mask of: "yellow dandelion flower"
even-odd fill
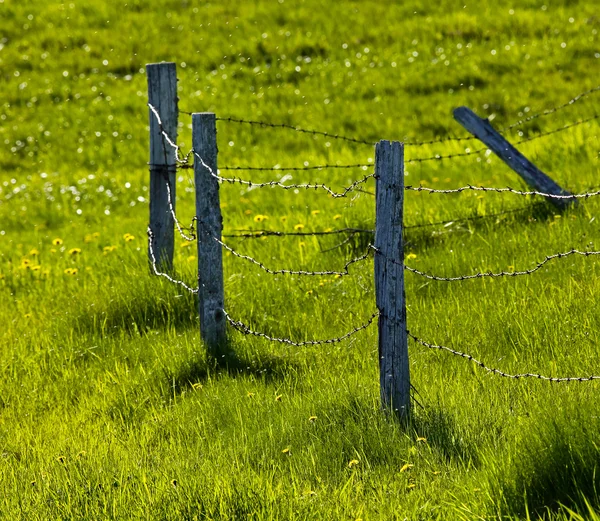
[[[24,316],[24,318],[31,318],[32,314],[30,313],[26,313],[22,316]]]
[[[83,451],[78,452],[76,456],[78,458],[80,458],[86,456],[87,454],[85,450],[81,450]]]
[[[76,255],[80,254],[82,250],[79,248],[73,248],[68,251],[69,255]]]
[[[22,258],[21,265],[24,266],[28,266],[32,264],[32,263],[29,259],[25,258],[23,260]]]
[[[333,228],[329,227],[324,230],[325,232],[329,232],[333,230],[331,229]]]
[[[304,228],[304,224],[299,223],[295,225],[294,226],[294,230],[299,231],[303,229]]]
[[[308,420],[309,422],[313,423],[317,420],[317,416],[310,416]]]
[[[34,265],[29,268],[33,271],[38,271],[42,268],[41,267],[40,265]]]
[[[53,254],[57,252],[58,251],[54,248],[52,248],[51,250],[50,248],[50,253],[51,253]]]
[[[52,243],[54,246],[58,246],[63,244],[63,240],[60,238],[57,238],[53,239]]]
[[[310,295],[313,294],[313,290],[308,290],[306,293],[306,295]]]
[[[70,275],[75,275],[78,273],[78,269],[76,268],[66,268],[64,271],[65,274]]]
[[[400,470],[401,473],[411,469],[415,465],[411,464],[408,464],[403,465]]]
[[[29,255],[33,256],[37,256],[39,255],[39,251],[35,248],[34,248],[30,250]]]
[[[340,274],[336,274],[335,276],[334,274],[334,279],[338,279],[342,277],[341,276]]]
[[[324,282],[320,282],[319,285],[319,287],[324,287],[325,285],[325,283]]]
[[[315,216],[321,213],[320,210],[313,210],[312,212],[311,210],[311,215],[314,216]]]
[[[247,395],[248,398],[253,398],[255,395],[255,393],[253,392],[248,392]]]
[[[96,239],[100,237],[100,233],[98,232],[94,232],[92,235],[93,238]]]
[[[441,471],[433,471],[432,473],[433,475],[437,475],[441,474]]]
[[[406,257],[407,260],[411,260],[417,258],[417,256],[416,254],[411,252],[412,253],[409,253]]]
[[[93,241],[92,235],[91,234],[87,234],[86,236],[85,234],[84,241],[85,243],[89,243]]]
[[[300,248],[304,248],[305,246],[305,242],[301,241],[300,243],[299,241],[299,246]]]
[[[65,462],[65,458],[66,460],[65,456],[59,456],[55,459],[62,464],[66,463]]]
[[[351,468],[359,464],[359,460],[355,459],[349,460],[348,467]]]
[[[343,217],[342,216],[341,214],[337,214],[333,216],[333,220],[337,220]]]
[[[276,401],[277,401],[281,402],[282,398],[282,395],[276,395],[275,400]]]
[[[259,214],[257,214],[253,219],[254,221],[259,223],[269,219],[269,217],[265,215]]]
[[[85,269],[88,273],[89,272],[93,271],[93,268],[90,266],[86,266]]]
[[[244,204],[246,204],[250,202],[250,200],[246,198],[242,197],[240,197],[240,202]]]
[[[443,180],[447,183],[451,182],[451,178],[448,177]]]
[[[288,455],[290,455],[290,448],[286,448],[282,450],[282,453]]]
[[[244,211],[245,215],[251,215],[253,213],[252,210],[248,209]]]
[[[284,215],[285,216],[281,216],[280,219],[280,221],[283,223],[287,222],[288,217]]]
[[[105,246],[103,249],[103,251],[105,255],[116,250],[117,247],[115,246]]]

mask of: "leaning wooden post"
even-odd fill
[[[402,143],[383,140],[376,144],[375,156],[376,190],[375,270],[376,303],[378,307],[380,383],[381,402],[384,409],[393,411],[404,421],[408,420],[410,409],[410,387],[404,281],[403,246],[404,153],[404,147]]]
[[[219,184],[215,176],[217,172],[217,148],[216,119],[214,113],[193,113],[192,118],[192,143],[194,151],[194,172],[196,192],[196,216],[198,220],[198,290],[201,337],[207,345],[210,354],[215,357],[224,353],[226,334],[226,323],[224,313],[224,297],[222,255],[222,246],[215,239],[221,240],[222,220],[219,197]]]
[[[175,151],[168,143],[162,132],[163,130],[175,144],[177,140],[178,110],[176,63],[160,63],[146,65],[148,88],[148,101],[155,109],[161,120],[161,124],[149,106],[150,138],[150,190],[149,195],[150,217],[150,228],[153,232],[152,247],[158,264],[162,269],[170,270],[173,265],[174,239],[174,221],[170,208],[166,182],[170,183],[172,205],[175,210],[176,164]],[[152,260],[149,247],[149,259]]]
[[[552,179],[538,168],[502,136],[491,124],[489,120],[478,117],[472,110],[464,106],[456,108],[453,112],[454,118],[467,130],[486,145],[524,180],[533,190],[553,195],[567,196],[572,194],[561,187]],[[560,209],[564,209],[572,205],[578,205],[576,198],[547,198],[553,205]]]

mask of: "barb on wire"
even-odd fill
[[[404,267],[406,270],[431,280],[442,281],[458,281],[488,277],[514,277],[524,275],[530,275],[542,268],[548,262],[555,259],[560,259],[574,255],[579,255],[587,257],[594,255],[600,255],[600,251],[581,251],[574,249],[568,251],[546,256],[543,260],[537,263],[535,267],[527,270],[515,271],[508,272],[506,271],[496,272],[480,272],[475,274],[452,277],[444,277],[432,275],[406,265]]]
[[[487,187],[468,185],[454,189],[437,189],[421,186],[415,186],[407,185],[404,190],[444,194],[459,193],[467,190],[489,192],[496,192],[500,193],[505,192],[509,192],[514,194],[526,196],[531,195],[536,195],[548,198],[561,199],[586,199],[595,196],[600,195],[600,191],[587,192],[578,194],[562,195],[552,194],[536,191],[526,191],[516,190],[509,187],[501,188]]]
[[[194,228],[194,222],[197,221],[197,217],[193,217],[191,223],[189,227],[189,231],[190,235],[187,235],[184,231],[184,229],[181,225],[176,215],[172,199],[172,193],[170,184],[170,180],[166,180],[166,184],[168,200],[169,209],[173,219],[180,234],[184,239],[190,242],[195,240],[196,236]]]
[[[566,377],[550,377],[535,373],[510,374],[498,369],[489,367],[482,362],[475,358],[470,354],[455,350],[446,346],[433,344],[425,341],[419,338],[407,331],[408,336],[412,338],[416,342],[428,348],[448,352],[456,356],[469,360],[481,368],[491,373],[504,377],[513,379],[532,378],[553,382],[583,382],[595,380],[600,380],[600,376]]]
[[[185,156],[181,157],[181,150],[180,146],[175,143],[165,131],[159,114],[156,108],[152,104],[148,103],[149,108],[155,117],[160,130],[161,134],[163,138],[163,145],[166,150],[165,141],[174,149],[174,157],[176,162],[180,165],[186,165],[188,168],[189,158],[193,150],[190,150]],[[166,166],[164,165],[149,165],[152,166]]]
[[[151,259],[151,263],[153,271],[155,275],[163,277],[173,283],[181,286],[190,292],[194,294],[198,294],[198,289],[191,287],[184,282],[180,280],[175,279],[168,274],[163,272],[159,271],[157,267],[157,263],[155,255],[153,248],[153,244],[154,235],[149,225],[147,231],[148,236],[149,240],[149,251]]]
[[[261,332],[255,331],[241,321],[237,321],[231,318],[229,314],[223,310],[225,316],[228,322],[237,330],[246,335],[251,335],[263,338],[273,342],[277,342],[299,347],[310,345],[318,345],[339,343],[351,336],[369,327],[380,313],[377,312],[373,313],[366,323],[359,326],[355,326],[352,330],[338,337],[322,340],[314,340],[297,342],[287,338],[280,338],[271,336]]]
[[[312,170],[335,169],[347,169],[360,168],[365,169],[374,165],[370,164],[347,164],[343,165],[335,164],[327,164],[321,165],[295,167],[283,167],[277,166],[271,167],[249,166],[228,166],[220,167],[219,170],[250,171],[299,171]]]
[[[500,129],[499,131],[502,132],[509,130],[527,123],[535,119],[542,117],[547,116],[563,109],[572,105],[584,98],[589,96],[600,90],[600,85],[593,88],[583,92],[579,94],[567,102],[561,105],[543,111],[532,115],[509,125]]]
[[[242,233],[230,234],[223,234],[222,237],[241,238],[258,238],[266,236],[275,236],[279,237],[286,236],[321,236],[326,235],[341,234],[345,233],[349,234],[366,233],[372,234],[375,230],[354,228],[344,228],[342,229],[323,231],[301,232],[286,232],[266,230],[236,230]]]
[[[271,187],[278,187],[286,190],[293,189],[322,189],[329,193],[332,197],[337,198],[344,197],[357,186],[365,182],[371,178],[375,178],[376,174],[370,174],[356,181],[347,187],[341,192],[335,192],[330,188],[323,184],[313,184],[309,183],[303,184],[286,185],[278,181],[273,181],[262,183],[256,183],[236,178],[226,178],[216,174],[210,166],[206,164],[197,152],[194,152],[195,157],[200,161],[205,168],[207,168],[212,176],[221,182],[236,183],[256,188]]]
[[[317,276],[333,275],[342,276],[349,275],[349,268],[350,266],[366,259],[371,255],[371,246],[370,244],[366,252],[361,256],[350,260],[345,263],[342,271],[327,270],[319,271],[292,270],[282,269],[274,270],[267,267],[259,261],[249,256],[241,254],[213,235],[212,238],[226,250],[230,252],[234,256],[252,263],[258,266],[266,272],[272,275],[294,275]]]

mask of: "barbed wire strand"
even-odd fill
[[[236,238],[258,238],[268,236],[275,236],[279,237],[284,236],[319,236],[332,235],[346,233],[350,234],[365,233],[373,234],[375,230],[354,228],[344,228],[342,229],[324,231],[302,232],[287,232],[267,230],[236,230],[242,233],[230,234],[222,234],[223,237]]]
[[[568,107],[600,90],[600,85],[579,94],[564,104],[551,108],[535,114],[499,129],[500,133],[522,125],[540,117],[544,117],[557,112],[567,107]]]
[[[371,245],[367,246],[367,251],[362,255],[346,262],[342,271],[329,270],[317,271],[294,270],[282,269],[274,270],[269,268],[259,261],[250,256],[241,254],[216,237],[211,235],[209,236],[226,250],[236,257],[247,261],[258,266],[266,272],[272,275],[292,275],[315,276],[324,276],[329,275],[340,276],[345,276],[349,275],[349,267],[368,258],[371,254]],[[200,225],[203,224],[199,221]]]
[[[333,344],[341,342],[351,336],[369,327],[380,313],[377,312],[373,313],[366,323],[353,327],[353,329],[341,336],[324,340],[314,340],[297,342],[287,338],[280,338],[271,336],[264,333],[253,330],[243,322],[234,320],[224,309],[223,311],[225,316],[230,325],[240,332],[246,335],[251,335],[263,338],[270,341],[282,343],[298,347],[313,345]]]
[[[512,379],[533,378],[557,383],[564,382],[585,382],[595,380],[600,380],[600,376],[568,377],[550,377],[535,373],[510,374],[498,369],[489,367],[482,362],[475,358],[470,354],[455,350],[446,346],[433,344],[425,341],[419,338],[407,331],[408,336],[418,343],[428,348],[448,352],[456,356],[463,358],[472,362],[481,368],[489,372],[503,377]]]
[[[191,287],[184,282],[180,280],[175,279],[168,274],[158,270],[157,263],[152,243],[154,235],[149,225],[147,231],[148,236],[149,240],[149,251],[151,260],[151,264],[154,274],[157,276],[163,277],[173,283],[181,286],[190,292],[194,294],[198,294],[198,289]]]
[[[368,175],[356,181],[347,187],[341,192],[336,192],[324,184],[313,184],[309,183],[288,185],[284,184],[279,181],[272,181],[261,183],[257,183],[236,178],[229,178],[223,177],[215,173],[211,167],[207,165],[197,152],[193,152],[195,156],[209,172],[213,177],[222,182],[227,182],[232,184],[236,183],[256,188],[273,187],[278,187],[286,190],[293,189],[322,189],[329,193],[332,197],[337,198],[344,197],[357,186],[367,181],[371,178],[375,178],[377,176],[373,173]]]
[[[287,167],[275,166],[271,167],[253,166],[228,166],[220,167],[219,170],[230,171],[279,171],[283,172],[290,171],[320,170],[329,169],[349,169],[358,168],[365,169],[374,165],[370,164],[346,164],[342,165],[336,164],[323,164],[325,165],[320,165],[296,167]]]
[[[543,260],[537,263],[535,267],[527,270],[516,271],[486,272],[480,272],[475,274],[452,277],[443,277],[430,274],[411,267],[407,265],[403,265],[406,270],[431,280],[440,281],[458,281],[488,277],[514,277],[524,275],[531,275],[543,267],[547,263],[555,259],[560,259],[568,257],[572,255],[580,255],[586,257],[596,255],[600,255],[600,251],[581,251],[574,249],[568,251],[546,256]]]
[[[292,124],[272,123],[264,121],[250,120],[241,118],[227,117],[216,117],[217,121],[228,122],[268,128],[279,128],[291,130],[301,133],[324,136],[324,137],[356,143],[374,146],[377,142],[335,134],[329,132],[303,128]],[[581,93],[570,100],[568,102],[532,115],[526,118],[519,120],[498,130],[503,132],[525,124],[535,119],[550,115],[570,106],[583,99],[600,90],[600,85]],[[422,141],[405,141],[404,146],[421,146],[446,142],[458,142],[476,140],[475,136],[448,136],[445,137]],[[180,110],[179,112],[183,114],[192,115],[192,113]],[[569,128],[576,125],[570,125],[565,128]]]
[[[168,201],[169,209],[176,226],[182,238],[190,242],[196,240],[196,237],[194,229],[194,223],[197,219],[197,217],[193,217],[190,225],[188,229],[190,234],[189,237],[184,231],[184,229],[181,225],[176,215],[173,203],[172,197],[172,193],[170,184],[169,180],[166,180],[166,184]]]
[[[405,190],[443,194],[459,193],[468,190],[488,192],[499,192],[497,193],[508,192],[523,196],[536,195],[548,198],[561,199],[585,199],[599,195],[600,195],[600,191],[588,192],[577,194],[564,195],[552,194],[536,191],[526,191],[516,190],[509,187],[501,188],[487,187],[468,185],[454,189],[437,189],[421,186],[414,186],[408,185],[404,187]]]
[[[181,154],[181,150],[180,146],[175,143],[165,131],[159,114],[157,110],[154,106],[149,103],[146,103],[155,117],[159,126],[160,131],[163,138],[174,150],[174,155],[175,161],[181,165],[185,165],[188,167],[189,158],[192,152],[191,149],[183,158],[179,155]],[[149,165],[152,166],[169,166],[167,165]],[[163,145],[164,147],[164,140]]]

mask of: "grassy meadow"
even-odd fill
[[[421,141],[466,134],[452,118],[452,109],[465,104],[500,128],[563,103],[600,83],[599,11],[593,1],[374,2],[141,0],[0,1],[0,520],[176,520],[233,519],[463,520],[522,519],[569,520],[600,519],[600,382],[556,383],[500,378],[461,358],[409,342],[411,379],[415,390],[411,425],[405,428],[380,411],[376,326],[331,346],[288,347],[229,330],[230,354],[218,364],[208,359],[201,341],[194,296],[149,272],[145,236],[148,218],[148,118],[145,64],[164,60],[178,63],[180,109],[297,125],[372,141],[387,139]],[[537,372],[553,376],[600,375],[600,266],[596,257],[572,256],[550,262],[531,276],[440,283],[406,273],[408,328],[419,338],[458,349],[508,373]],[[537,198],[506,194],[471,192],[449,195],[407,192],[405,202],[405,253],[407,265],[442,276],[532,268],[547,255],[570,250],[600,250],[600,198],[591,198],[563,213]],[[375,309],[372,259],[352,266],[348,277],[273,276],[232,255],[224,255],[225,299],[230,316],[269,334],[303,340],[337,337],[367,320]],[[322,191],[285,191],[224,184],[220,193],[226,235],[244,229],[320,231],[345,227],[374,229],[374,181],[348,197],[335,200]],[[219,166],[288,166],[372,163],[374,147],[290,131],[218,122]],[[520,150],[565,188],[579,193],[600,185],[600,123],[596,119],[519,145]],[[274,269],[339,270],[373,238],[359,234],[340,245],[344,236],[226,239],[232,247]],[[473,185],[525,188],[520,178],[492,154],[482,153],[446,160],[406,164],[406,184],[443,188]],[[597,115],[600,105],[599,91],[565,108],[506,131],[513,143]],[[286,182],[319,182],[340,189],[369,172],[359,169],[290,172]],[[475,140],[406,147],[406,160],[478,149]],[[177,186],[178,216],[187,224],[195,213],[192,171],[180,170]],[[176,276],[195,285],[196,246],[176,237]],[[191,145],[191,117],[181,114],[178,141],[186,151]],[[269,181],[285,172],[234,172],[252,181]]]

